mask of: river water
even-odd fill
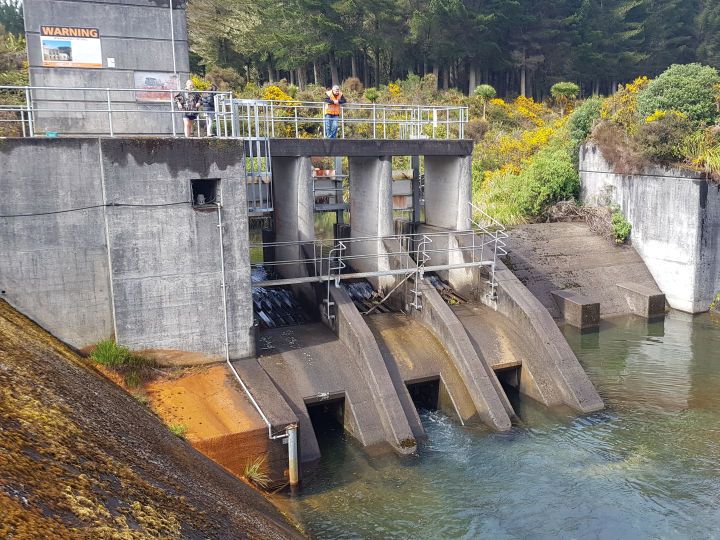
[[[322,441],[323,458],[305,478],[302,495],[277,501],[312,537],[323,538],[720,538],[720,323],[707,315],[694,318],[673,312],[663,321],[650,323],[631,317],[605,322],[599,333],[582,335],[572,329],[562,330],[607,405],[605,411],[582,417],[560,411],[551,412],[525,399],[518,404],[520,419],[509,433],[494,434],[479,426],[462,426],[438,412],[423,412],[422,418],[429,437],[415,458],[370,457],[338,430],[327,434]]]

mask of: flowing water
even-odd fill
[[[477,426],[461,426],[438,412],[425,412],[421,415],[429,437],[415,457],[402,459],[392,456],[370,457],[337,430],[323,437],[323,458],[305,478],[301,496],[281,499],[277,502],[315,538],[720,538],[720,323],[706,315],[694,318],[673,312],[664,321],[649,323],[636,318],[623,318],[604,323],[600,333],[582,335],[569,328],[563,332],[605,401],[606,411],[582,417],[557,411],[550,412],[524,399],[518,405],[521,418],[509,433],[495,434]]]

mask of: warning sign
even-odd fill
[[[100,35],[97,28],[86,28],[51,26],[41,26],[41,41],[43,60],[43,66],[52,67],[97,68],[102,68],[102,56]]]

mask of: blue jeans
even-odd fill
[[[338,116],[326,114],[325,117],[325,138],[336,138],[338,129]]]

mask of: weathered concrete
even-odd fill
[[[271,139],[271,152],[273,157],[330,156],[353,157],[404,156],[472,156],[473,140],[440,140],[418,139],[414,140],[344,139]]]
[[[665,308],[666,300],[665,295],[656,291],[655,289],[634,283],[619,283],[618,287],[623,293],[630,309],[635,314],[647,318],[654,318],[664,316],[666,312]]]
[[[354,241],[348,245],[350,255],[361,257],[350,262],[357,271],[374,271],[389,269],[387,258],[379,256],[384,253],[381,237],[393,235],[392,190],[392,163],[388,157],[350,157],[349,161],[350,180],[350,215],[352,238],[376,238],[368,240]],[[394,282],[392,277],[377,277],[368,279],[376,290],[383,290]]]
[[[381,420],[384,432],[384,438],[398,453],[405,454],[415,452],[416,442],[409,421],[376,342],[365,321],[345,291],[341,288],[331,287],[331,299],[335,304],[335,327],[338,338],[346,345],[355,364],[355,370],[361,374],[373,396],[374,405]]]
[[[631,313],[623,293],[616,287],[619,282],[631,281],[654,289],[657,293],[661,292],[644,262],[632,246],[615,244],[591,231],[585,222],[551,223],[532,224],[513,227],[507,240],[509,253],[504,261],[523,284],[534,294],[553,317],[561,320],[562,314],[551,292],[557,290],[565,290],[600,301],[600,316],[604,319]]]
[[[143,350],[168,363],[199,363],[224,359],[225,343],[218,209],[196,209],[191,206],[191,179],[213,178],[219,181],[222,203],[223,239],[230,353],[235,359],[253,354],[248,238],[242,145],[229,141],[154,139],[77,139],[6,139],[0,148],[3,169],[0,215],[46,214],[0,219],[0,290],[8,301],[74,347],[82,348],[114,334],[118,342],[137,350]]]
[[[411,316],[423,324],[446,349],[453,366],[459,375],[467,393],[471,399],[476,413],[484,423],[493,429],[500,431],[509,430],[511,426],[510,416],[514,416],[514,412],[492,369],[484,359],[479,357],[458,319],[433,286],[423,280],[419,285],[422,309],[411,309]],[[390,258],[391,268],[411,268],[415,265],[408,255],[392,255]],[[399,241],[395,239],[385,239],[384,243],[388,253],[400,253],[401,249]],[[407,290],[397,289],[407,305],[412,301],[413,294],[408,286]],[[467,420],[459,410],[458,413],[463,420]],[[441,368],[440,361],[437,368]],[[452,392],[451,387],[447,389]]]
[[[589,204],[618,204],[632,226],[631,241],[644,260],[671,307],[691,313],[706,311],[715,294],[720,288],[720,184],[709,181],[701,174],[649,165],[641,174],[629,175],[615,174],[596,146],[587,144],[580,151],[581,198]]]
[[[402,454],[414,451],[415,441],[402,408],[397,398],[377,347],[373,358],[366,351],[373,348],[368,343],[350,348],[320,322],[295,328],[287,328],[264,331],[261,335],[259,364],[270,377],[299,420],[300,458],[303,463],[320,458],[320,452],[307,410],[306,404],[344,396],[344,428],[364,446],[390,445]],[[340,314],[338,324],[342,335],[357,331]],[[349,305],[342,307],[341,312],[353,310],[360,316],[348,298]],[[242,377],[246,376],[246,367],[250,360],[235,363],[243,367]],[[372,336],[365,326],[369,343],[374,343]],[[259,390],[258,394],[265,400],[264,392]]]
[[[134,89],[134,73],[138,71],[171,75],[173,71],[173,44],[175,51],[176,68],[181,85],[189,73],[188,42],[184,0],[173,1],[174,44],[171,38],[169,0],[97,0],[90,2],[83,0],[26,0],[23,4],[28,50],[30,82],[32,86],[126,89]],[[40,37],[40,25],[68,26],[98,29],[101,43],[103,68],[44,67]],[[112,118],[114,131],[119,134],[172,134],[172,125],[169,114],[156,112],[170,110],[170,103],[150,103],[136,102],[134,92],[115,93],[111,95],[115,108],[137,112],[115,113]],[[108,115],[104,113],[52,112],[35,115],[36,132],[55,131],[65,134],[98,134],[109,133]],[[71,110],[107,109],[106,92],[66,92],[34,90],[33,100],[37,108]],[[175,124],[178,132],[182,134],[182,120],[176,114]],[[115,67],[108,66],[108,58],[114,58]]]
[[[425,220],[427,225],[447,228],[457,230],[464,230],[468,228],[469,208],[468,202],[472,200],[471,194],[472,188],[472,156],[429,156],[425,155]]]
[[[600,323],[600,303],[595,300],[579,294],[570,290],[558,290],[551,293],[557,304],[564,321],[572,326],[583,330],[587,329],[598,328]]]
[[[503,263],[498,260],[495,274],[497,300],[492,302],[487,299],[487,276],[483,276],[480,270],[475,270],[476,278],[474,288],[461,283],[456,288],[460,294],[488,303],[511,322],[519,334],[525,336],[532,348],[533,354],[524,360],[520,391],[548,406],[566,405],[580,412],[590,412],[602,409],[604,404],[547,310],[523,285]],[[458,237],[459,243],[465,247],[472,247],[472,241],[465,237]],[[466,322],[461,319],[470,335],[473,331]],[[467,250],[464,256],[469,259],[473,255]]]
[[[281,485],[287,483],[288,451],[281,439],[270,440],[266,425],[237,382],[226,364],[220,364],[197,371],[193,371],[177,378],[162,379],[149,383],[146,388],[152,410],[162,418],[167,425],[183,425],[187,427],[186,439],[197,449],[237,476],[243,476],[247,464],[260,457],[264,457],[264,468],[270,477],[273,485]],[[266,410],[272,420],[274,433],[282,433],[287,425],[297,423],[297,419],[276,390],[273,400],[267,399],[272,395],[267,384],[261,385],[257,375],[262,375],[272,387],[269,377],[258,367],[246,378],[246,384],[252,381],[253,390],[262,385],[262,396],[265,401],[271,401]]]

